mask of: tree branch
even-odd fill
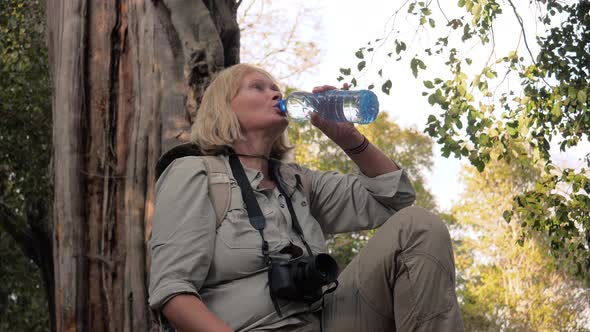
[[[508,0],[509,3],[512,8],[515,15],[521,28],[522,36],[525,44],[525,48],[526,48],[531,58],[531,60],[536,67],[538,65],[537,64],[528,43],[522,18],[518,13],[516,8],[512,0]],[[542,76],[541,79],[548,87],[552,87],[551,86]]]
[[[521,17],[518,13],[516,8],[512,1],[513,0],[508,0],[509,3],[512,8],[514,13],[521,28],[522,35],[525,43],[525,46],[531,57],[531,59],[536,66],[536,63],[533,55],[529,47],[522,18]]]
[[[17,243],[28,255],[28,249],[26,244],[32,242],[32,237],[30,232],[25,231],[17,225],[22,225],[26,224],[26,220],[15,213],[13,211],[7,204],[0,200],[0,224],[3,228]]]
[[[0,200],[0,225],[15,241],[24,254],[31,259],[41,268],[43,264],[44,256],[48,254],[51,256],[51,238],[47,230],[42,225],[42,220],[29,220],[13,212],[14,209],[10,208],[6,203]],[[41,210],[38,210],[37,218],[41,219],[44,217]]]

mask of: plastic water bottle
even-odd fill
[[[376,119],[379,112],[379,103],[377,97],[372,91],[366,90],[358,90],[354,91],[342,90],[330,90],[316,94],[304,92],[293,92],[285,99],[279,101],[277,105],[281,111],[288,113],[291,118],[297,121],[304,121],[310,118],[312,112],[317,112],[322,118],[339,122],[349,122],[361,124],[367,124],[372,122]]]

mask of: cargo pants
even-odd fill
[[[335,292],[326,296],[322,316],[324,331],[331,332],[362,331],[464,331],[455,291],[455,267],[450,236],[448,230],[438,216],[422,208],[416,207],[409,207],[399,211],[383,224],[360,252],[339,276],[339,286]]]

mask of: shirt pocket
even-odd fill
[[[312,216],[310,212],[308,200],[302,193],[296,192],[293,196],[291,200],[297,216],[297,218],[303,231],[306,242],[308,243],[315,254],[327,252],[326,243],[323,231],[317,220]]]
[[[326,253],[327,249],[324,234],[319,224],[315,218],[308,213],[307,214],[303,214],[304,218],[302,218],[301,224],[304,234],[306,240],[315,254],[322,253]]]
[[[262,239],[260,233],[251,224],[248,215],[247,210],[242,198],[239,188],[233,183],[230,196],[230,206],[227,214],[223,222],[217,230],[217,236],[224,245],[231,249],[260,249],[262,246]],[[274,215],[274,210],[261,205],[260,207],[267,222],[264,232],[266,240],[270,242],[269,236],[267,235],[269,227],[269,221]]]

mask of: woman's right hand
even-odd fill
[[[352,123],[346,122],[337,122],[323,119],[315,112],[311,114],[311,123],[321,131],[337,145],[344,149],[348,149],[359,145],[363,140],[363,136]],[[328,85],[321,86],[313,87],[312,93],[319,93],[337,89],[336,87]],[[346,82],[341,89],[348,90],[349,86]]]
[[[187,294],[180,294],[175,296],[166,303],[162,309],[162,312],[175,328],[178,332],[203,332],[207,331],[222,332],[231,332],[232,330],[227,324],[212,313],[195,295]]]

